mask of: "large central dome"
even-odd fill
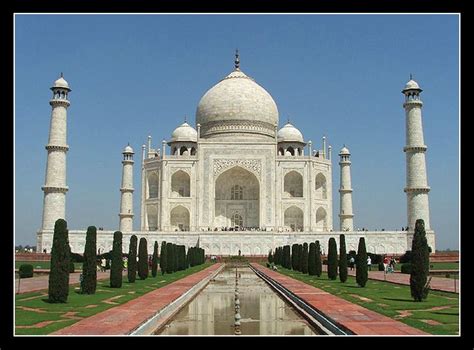
[[[201,125],[201,137],[242,137],[262,138],[266,139],[275,137],[275,128],[278,124],[279,116],[276,104],[270,94],[250,77],[243,73],[236,64],[235,70],[228,75],[204,94],[198,105],[196,113],[196,123]]]

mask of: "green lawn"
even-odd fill
[[[50,261],[15,261],[15,269],[17,269],[23,264],[28,264],[33,265],[34,270],[35,269],[50,269]],[[75,267],[75,270],[78,271],[82,270],[82,263],[74,263]]]
[[[109,280],[98,280],[96,294],[92,295],[83,295],[78,293],[78,285],[71,286],[69,292],[68,302],[64,304],[51,304],[46,301],[47,297],[47,292],[35,292],[16,295],[15,310],[15,331],[16,335],[41,335],[48,334],[72,324],[83,318],[91,316],[115,306],[129,301],[184,277],[209,267],[211,263],[204,264],[171,274],[159,275],[155,278],[150,277],[145,280],[139,280],[137,275],[136,283],[128,283],[126,275],[123,279],[122,288],[109,288]],[[107,304],[105,300],[115,298],[110,301],[117,304]],[[18,326],[33,326],[37,325],[33,328],[18,328]],[[81,319],[73,319],[69,317],[77,317]]]
[[[349,276],[345,284],[338,280],[329,280],[325,272],[320,278],[279,267],[279,272],[299,280],[369,309],[402,322],[431,334],[445,334],[457,335],[459,331],[459,294],[430,291],[427,300],[420,302],[414,302],[410,294],[410,287],[381,281],[368,280],[365,289],[356,285],[355,277]],[[371,300],[362,301],[359,297],[367,298]],[[425,321],[440,324],[431,325]],[[401,315],[409,313],[407,317],[401,317]]]

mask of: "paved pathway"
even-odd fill
[[[138,327],[157,313],[161,309],[169,304],[190,289],[199,282],[213,273],[222,265],[217,263],[205,269],[141,296],[126,303],[112,308],[82,320],[70,326],[55,332],[51,335],[120,335],[129,334]]]
[[[427,335],[429,334],[409,326],[405,324],[352,303],[314,287],[292,278],[271,270],[259,264],[252,263],[253,267],[263,272],[317,309],[328,317],[354,332],[356,335]]]
[[[385,274],[385,277],[383,271],[369,271],[369,279],[379,280],[386,281],[398,284],[409,285],[410,283],[410,274],[403,274],[398,272]],[[431,290],[445,291],[459,293],[459,279],[455,279],[439,277],[435,277],[433,276],[431,280],[430,285]],[[349,275],[355,276],[355,270],[348,270]]]
[[[21,279],[20,282],[18,278],[15,279],[15,293],[20,294],[37,291],[48,289],[49,275],[45,275],[41,276]],[[80,282],[79,280],[81,272],[75,272],[69,274],[69,284],[76,284]],[[97,279],[100,280],[106,279],[110,277],[110,271],[106,272],[97,272]]]

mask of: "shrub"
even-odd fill
[[[29,264],[22,264],[19,268],[19,277],[22,278],[28,278],[33,277],[33,274],[34,270],[33,265]]]
[[[308,274],[311,275],[316,275],[316,246],[314,242],[311,242],[309,246],[308,261]]]
[[[166,248],[167,244],[166,241],[163,241],[161,246],[160,255],[160,269],[163,276],[166,271],[167,256],[166,254],[167,250]],[[187,260],[187,263],[189,267],[189,258]],[[188,257],[189,257],[189,250],[188,251]]]
[[[268,256],[268,261],[269,263],[273,263],[274,261],[273,254],[272,256],[272,252],[270,249]]]
[[[174,262],[173,264],[174,258],[174,253],[173,244],[171,243],[167,243],[166,247],[167,251],[166,256],[167,260],[166,265],[166,273],[172,273],[175,271],[173,270]],[[195,265],[194,256],[194,248],[193,251],[191,253],[191,266],[193,266]]]
[[[329,240],[328,255],[328,269],[327,267],[328,278],[332,280],[336,279],[338,274],[337,269],[338,265],[337,250],[337,246],[336,242],[334,238],[330,238]]]
[[[154,248],[152,260],[152,277],[156,277],[157,273],[158,261],[158,243],[159,242],[155,241],[154,246]]]
[[[341,282],[344,283],[346,282],[348,274],[348,263],[346,251],[345,237],[343,233],[340,236],[340,244],[339,265],[339,277]]]
[[[415,301],[420,302],[427,297],[429,290],[429,286],[427,283],[429,271],[429,251],[427,242],[424,221],[421,219],[417,219],[415,225],[415,231],[412,243],[412,265],[410,277],[410,284],[411,294]]]
[[[83,263],[85,261],[85,257],[83,255],[76,253],[72,253],[71,251],[70,256],[70,260],[73,262]],[[86,245],[87,243],[87,235],[86,237]]]
[[[318,240],[315,243],[315,267],[316,267],[315,271],[315,275],[318,277],[320,277],[322,273],[322,268],[321,253],[320,244]]]
[[[378,254],[371,253],[367,253],[368,257],[369,255],[371,259],[371,264],[374,265],[381,263],[383,263],[383,259],[382,255]]]
[[[139,242],[138,255],[138,274],[139,278],[143,280],[147,278],[149,273],[148,264],[148,260],[147,243],[146,238],[142,237]]]
[[[385,269],[383,262],[379,263],[378,264],[378,271],[384,271]]]
[[[401,273],[407,274],[411,274],[412,268],[412,264],[410,263],[405,263],[401,265]]]
[[[302,273],[307,274],[308,272],[308,254],[309,256],[308,248],[308,244],[306,243],[305,242],[302,246],[302,250],[300,262],[300,269]]]
[[[291,267],[290,247],[290,246],[285,244],[283,253],[284,257],[284,264],[283,266],[288,269],[292,268]]]
[[[367,257],[365,241],[364,237],[359,238],[358,251],[356,262],[356,280],[358,285],[364,288],[366,284],[368,279],[368,274]]]
[[[75,267],[74,262],[70,261],[69,266],[68,272],[70,273],[74,273],[75,271]]]
[[[299,260],[298,255],[298,244],[294,244],[292,245],[291,254],[291,268],[296,271],[298,267]]]
[[[112,255],[110,273],[110,288],[121,288],[122,284],[122,273],[123,269],[122,250],[122,233],[123,232],[119,231],[114,232],[113,243]]]
[[[408,250],[400,257],[399,262],[402,263],[411,263],[412,259],[412,251],[410,250]]]
[[[86,237],[86,242],[84,252],[84,260],[82,269],[83,271],[83,277],[81,285],[81,290],[83,294],[95,294],[97,281],[97,275],[96,238],[96,226],[89,226],[87,230]]]
[[[132,235],[130,238],[129,250],[128,259],[128,268],[127,272],[128,282],[133,284],[136,280],[137,268],[138,268],[137,259],[137,245],[138,239],[136,235]]]
[[[51,265],[49,277],[48,294],[48,301],[51,303],[63,303],[67,302],[69,290],[70,246],[69,248],[67,222],[62,219],[58,219],[55,223],[53,241],[53,245],[51,251]]]

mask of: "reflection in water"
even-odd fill
[[[241,324],[242,335],[316,335],[315,331],[310,328],[307,322],[298,315],[291,306],[287,305],[267,284],[248,268],[239,268],[239,289]],[[234,307],[235,269],[225,269],[200,293],[167,323],[165,327],[155,333],[159,335],[234,335],[234,319],[235,311]]]

